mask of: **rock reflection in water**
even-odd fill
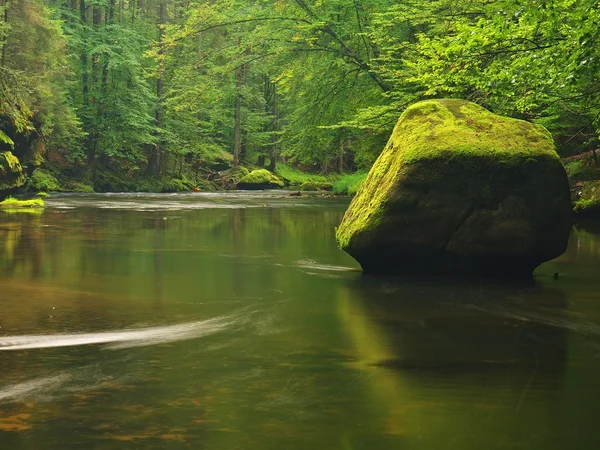
[[[356,351],[358,367],[368,375],[370,388],[366,408],[371,408],[379,418],[382,431],[403,436],[411,441],[411,448],[446,448],[451,441],[462,447],[484,448],[500,423],[507,428],[507,435],[518,436],[523,425],[520,421],[524,416],[529,427],[535,422],[537,430],[552,430],[557,424],[550,411],[557,402],[564,380],[567,355],[567,337],[570,329],[578,324],[568,319],[564,293],[557,289],[545,289],[538,286],[521,286],[505,287],[490,285],[473,286],[444,281],[401,280],[362,277],[349,283],[339,294],[338,311]],[[547,435],[527,437],[528,445],[544,444],[553,449],[554,442]],[[513,448],[508,440],[500,448]]]

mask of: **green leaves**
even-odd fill
[[[12,148],[14,145],[14,141],[7,135],[1,130],[0,131],[0,142],[7,144]]]

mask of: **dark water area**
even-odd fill
[[[566,255],[539,268],[533,283],[482,282],[364,277],[353,259],[337,249],[333,233],[347,206],[347,199],[290,198],[281,193],[237,194],[109,195],[54,195],[42,214],[0,212],[0,449],[115,449],[119,448],[198,449],[597,449],[600,407],[600,223],[580,224],[574,229]]]

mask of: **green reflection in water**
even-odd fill
[[[599,391],[594,379],[600,367],[598,264],[600,240],[592,225],[575,231],[567,255],[540,268],[535,285],[506,285],[362,277],[355,262],[337,249],[332,235],[347,202],[333,199],[292,200],[278,196],[57,196],[50,199],[44,216],[4,216],[0,222],[0,345],[10,336],[33,334],[40,347],[46,338],[37,336],[85,332],[97,343],[0,352],[0,439],[5,448],[106,448],[311,449],[318,448],[363,449],[514,448],[541,449],[593,448]],[[143,334],[134,341],[121,342],[120,347],[102,340],[108,332],[134,329]],[[211,328],[203,321],[221,317],[227,326]]]

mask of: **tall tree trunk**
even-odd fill
[[[135,0],[129,0],[129,4],[131,9],[131,25],[133,26],[135,22],[136,13],[137,9],[137,1]]]
[[[166,0],[160,0],[159,11],[159,33],[158,37],[159,51],[158,49],[159,60],[158,75],[156,89],[157,96],[156,111],[155,115],[159,136],[154,155],[151,161],[151,171],[154,175],[158,175],[161,170],[161,161],[164,144],[162,137],[162,129],[164,125],[164,75],[165,68],[164,63],[165,46],[164,39],[164,29],[166,22]],[[143,0],[139,3],[143,6]]]
[[[91,118],[89,93],[90,89],[89,70],[88,45],[89,22],[88,19],[88,8],[85,0],[79,0],[79,15],[82,31],[80,55],[79,55],[81,70],[82,113],[83,128],[89,131]],[[94,153],[91,132],[86,139],[86,156],[88,164],[92,162],[94,158]]]
[[[276,83],[273,83],[273,124],[272,145],[270,159],[269,170],[273,172],[276,170],[276,163],[278,154],[279,126],[279,119],[278,96],[277,87]]]
[[[242,140],[241,121],[241,99],[242,77],[242,66],[238,66],[235,70],[236,93],[235,100],[235,112],[234,135],[234,146],[233,150],[234,162],[234,167],[237,168],[239,164],[241,149]]]
[[[99,115],[97,115],[100,102],[101,93],[98,89],[100,74],[100,66],[98,62],[98,58],[92,58],[90,74],[86,78],[88,85],[87,92],[88,90],[88,120],[93,117],[92,111],[96,112],[95,120]],[[88,160],[88,164],[95,167],[98,140],[100,135],[98,124],[94,119],[94,122],[88,122],[88,129],[91,130],[88,135],[87,142]],[[91,6],[91,13],[92,25],[96,35],[99,31],[103,16],[101,6]],[[92,95],[90,99],[89,95],[90,91]]]
[[[343,137],[340,141],[339,154],[338,168],[338,172],[341,173],[343,172],[344,164],[344,160],[345,152],[344,153],[346,142]]]
[[[247,156],[248,144],[248,137],[247,116],[245,122],[242,126],[241,146],[240,153],[240,158],[244,160]],[[250,64],[245,62],[242,66],[242,86],[248,86],[249,80]],[[252,54],[250,45],[248,45],[244,53],[245,57],[249,57]]]
[[[92,58],[91,83],[92,91],[94,95],[92,98],[92,102],[97,102],[96,94],[98,96],[98,80],[100,71],[99,60],[98,58]],[[94,30],[96,34],[98,34],[102,23],[103,15],[102,8],[99,6],[92,6],[92,21]]]
[[[86,14],[87,10],[85,0],[79,0],[80,15],[80,19],[83,31],[82,44],[80,57],[82,84],[83,107],[84,111],[88,108],[89,102],[88,68],[87,41],[87,19]]]
[[[98,105],[99,111],[99,115],[103,115],[103,104],[107,97],[108,93],[108,85],[107,87],[108,79],[109,65],[110,61],[107,55],[104,60],[102,72],[101,87],[101,93]],[[110,0],[108,7],[108,14],[106,14],[106,25],[109,25],[113,23],[114,14],[115,0]]]

